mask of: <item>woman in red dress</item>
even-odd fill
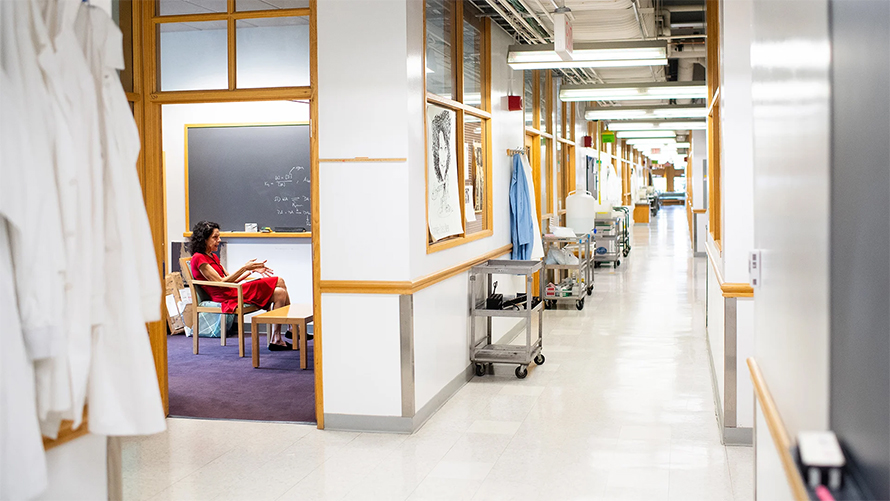
[[[237,283],[242,282],[255,272],[262,277],[246,283],[242,286],[244,302],[269,310],[291,304],[283,278],[272,276],[273,271],[266,266],[266,261],[259,262],[253,258],[233,273],[227,274],[214,254],[220,243],[219,224],[207,221],[199,221],[193,228],[189,248],[192,254],[191,265],[192,276],[197,280]],[[214,302],[219,302],[224,313],[232,313],[237,306],[237,289],[209,286],[205,288]],[[280,325],[274,325],[269,340],[269,351],[278,351],[292,348],[282,337]]]

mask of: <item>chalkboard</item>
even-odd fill
[[[256,223],[259,228],[293,228],[302,228],[311,232],[310,189],[310,141],[308,124],[270,124],[265,125],[211,126],[186,126],[188,201],[188,224],[192,225],[201,220],[213,221],[220,225],[221,231],[245,231],[245,223]]]

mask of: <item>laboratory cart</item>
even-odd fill
[[[543,235],[542,240],[545,256],[549,255],[551,250],[567,249],[569,254],[578,256],[578,263],[570,265],[549,264],[545,262],[542,266],[541,287],[541,296],[545,301],[545,307],[549,309],[553,308],[560,302],[573,302],[578,310],[583,309],[585,297],[593,292],[594,284],[591,239],[591,233],[577,235],[573,237],[558,237],[551,235]]]
[[[622,252],[623,257],[627,257],[629,254],[631,249],[630,240],[631,212],[629,207],[617,206],[612,209],[614,210],[623,213],[623,223],[621,226],[619,234],[618,245]]]
[[[470,315],[471,319],[470,336],[470,361],[475,364],[475,372],[477,376],[485,375],[490,364],[498,363],[518,365],[515,370],[516,377],[522,379],[528,375],[528,367],[533,360],[538,365],[544,364],[545,358],[542,352],[543,304],[533,294],[533,275],[541,269],[542,261],[504,260],[490,260],[470,268],[469,278]],[[493,275],[524,275],[526,284],[524,300],[504,309],[489,309],[489,300],[495,293]],[[525,345],[495,344],[492,338],[492,317],[503,317],[524,318],[526,322]],[[485,318],[485,335],[477,339],[476,328],[478,318]],[[478,293],[480,282],[483,290],[482,298]],[[522,298],[520,292],[516,298]]]
[[[595,247],[594,258],[595,266],[599,266],[604,262],[612,262],[615,267],[620,266],[622,254],[621,237],[623,219],[618,217],[604,216],[598,214],[595,220]]]

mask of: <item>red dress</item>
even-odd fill
[[[242,287],[244,303],[249,303],[264,308],[270,304],[278,278],[273,276],[258,279],[243,283]],[[224,313],[233,313],[237,306],[237,289],[231,288],[208,286],[203,286],[213,301],[221,303],[221,307]],[[227,275],[216,255],[194,254],[191,260],[191,268],[192,276],[197,280],[207,280],[200,271],[200,267],[204,264],[209,264],[222,278]]]

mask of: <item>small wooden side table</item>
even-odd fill
[[[252,360],[254,369],[259,367],[259,354],[260,348],[259,344],[258,325],[262,323],[269,325],[269,335],[271,335],[271,326],[276,324],[293,326],[293,342],[292,346],[294,350],[298,349],[298,341],[299,339],[300,361],[301,369],[307,369],[307,324],[313,321],[313,309],[311,304],[293,304],[252,316],[251,321]]]

